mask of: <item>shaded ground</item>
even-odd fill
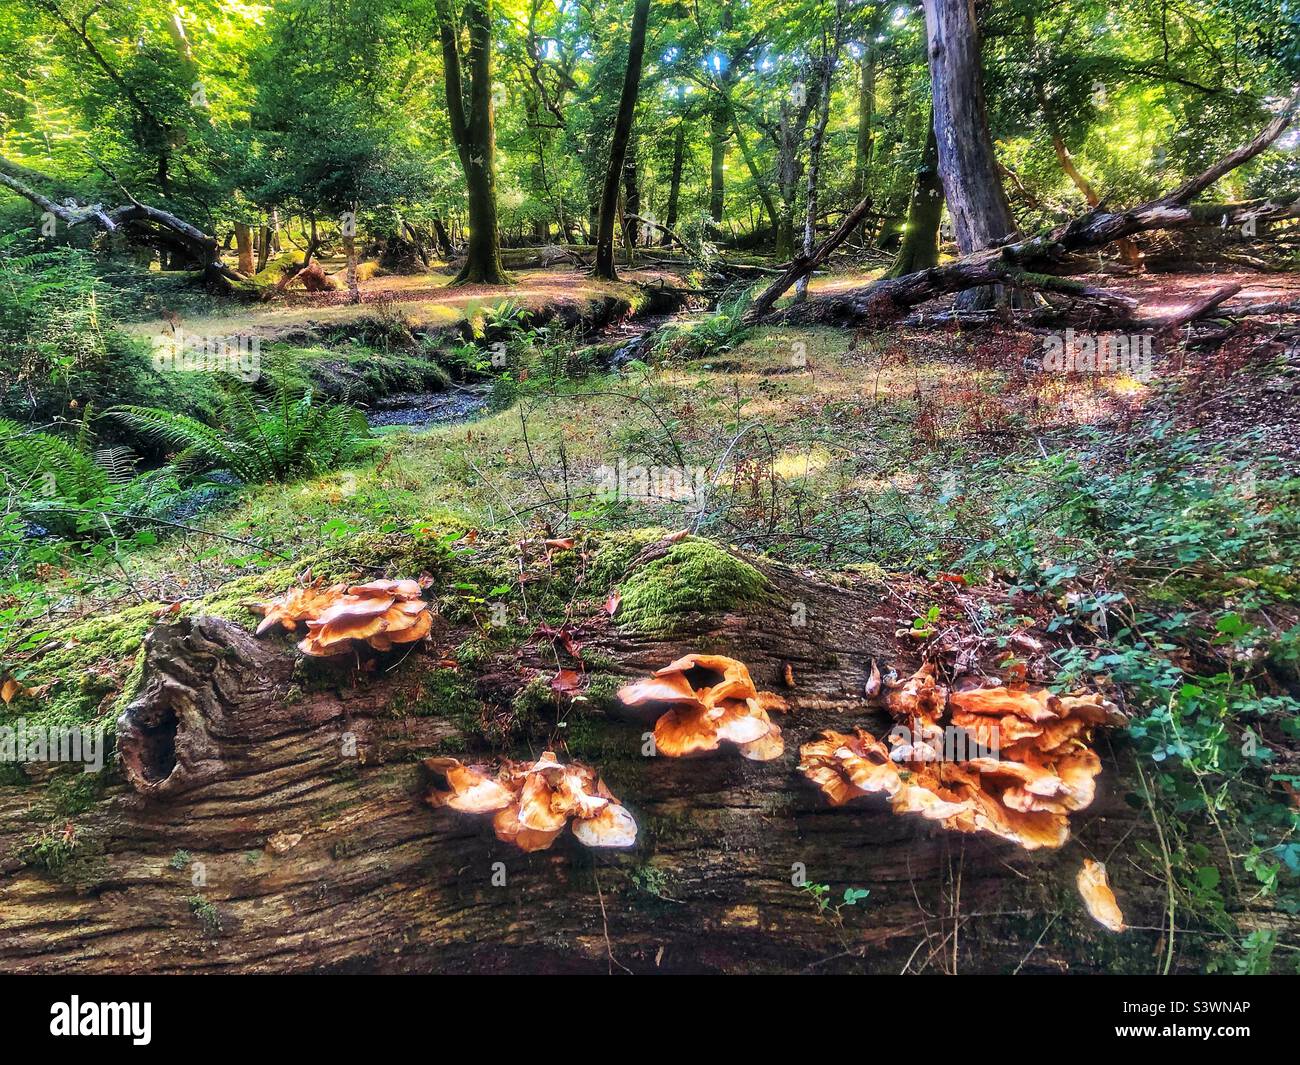
[[[176,324],[194,334],[259,336],[270,340],[319,328],[337,328],[364,317],[398,312],[415,331],[449,328],[508,302],[527,310],[555,307],[579,308],[609,297],[631,301],[637,297],[636,284],[657,285],[677,283],[673,272],[656,270],[621,270],[622,284],[595,282],[587,274],[563,268],[517,272],[518,285],[504,287],[479,285],[447,288],[452,278],[434,274],[413,276],[378,276],[361,284],[363,303],[350,305],[347,292],[312,294],[290,290],[269,303],[229,303],[216,312],[182,312]],[[173,324],[166,316],[130,323],[124,330],[136,336],[148,336],[171,331]]]

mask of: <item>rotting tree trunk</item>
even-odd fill
[[[982,84],[979,30],[973,0],[924,0],[933,105],[933,124],[937,139],[940,174],[960,251],[966,255],[1005,242],[1017,233],[1000,179],[988,124]],[[960,310],[977,310],[1010,301],[1013,296],[998,286],[961,293],[956,304]]]
[[[894,278],[935,267],[939,260],[939,234],[944,202],[943,186],[938,171],[937,144],[932,121],[925,149],[916,176],[899,251],[890,267],[881,277]]]
[[[631,134],[639,92],[650,0],[636,0],[630,32],[628,59],[598,212],[595,260],[593,275],[596,279],[616,280],[613,239],[619,194],[619,187]],[[628,211],[636,212],[629,203]]]
[[[861,692],[873,659],[906,675],[918,664],[914,642],[895,636],[901,610],[922,609],[932,589],[855,580],[831,584],[773,565],[762,599],[716,615],[687,615],[670,638],[638,637],[598,613],[581,631],[586,655],[619,677],[635,677],[701,646],[743,657],[759,685],[789,697],[785,756],[759,765],[727,753],[693,761],[644,757],[642,734],[649,726],[592,701],[565,710],[568,756],[596,765],[641,826],[637,845],[627,852],[584,851],[566,833],[550,851],[527,855],[496,841],[487,820],[424,806],[422,756],[439,752],[488,761],[476,701],[505,707],[527,679],[554,676],[557,651],[544,642],[498,654],[462,675],[464,694],[448,698],[438,651],[416,651],[384,670],[361,674],[346,663],[300,659],[282,634],[259,640],[234,623],[202,617],[157,625],[146,640],[141,682],[119,725],[120,779],[87,811],[54,823],[78,841],[73,858],[53,871],[31,857],[29,843],[45,812],[27,788],[0,788],[0,967],[11,973],[303,971],[464,972],[899,971],[907,967],[936,970],[958,951],[937,948],[956,930],[962,971],[1150,971],[1165,897],[1160,878],[1134,874],[1124,859],[1157,846],[1148,814],[1128,804],[1127,754],[1100,747],[1106,762],[1095,803],[1072,819],[1076,840],[1059,851],[1024,852],[996,838],[953,835],[871,801],[833,810],[796,770],[799,746],[826,727],[888,729],[884,713],[866,708]],[[1083,855],[1111,856],[1112,878],[1134,930],[1112,937],[1083,914],[1072,885]],[[867,906],[845,914],[843,928],[821,915],[802,881],[871,890]],[[1196,968],[1195,940],[1180,940],[1179,966]],[[479,629],[444,630],[437,643],[448,647]],[[662,544],[645,549],[633,568],[663,555]],[[520,757],[546,740],[536,739],[511,752]]]

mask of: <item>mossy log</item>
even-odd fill
[[[1164,896],[1152,819],[1137,799],[1122,742],[1100,741],[1106,765],[1093,807],[1072,817],[1074,837],[1062,850],[1027,853],[994,838],[956,835],[872,801],[833,809],[797,771],[798,747],[825,727],[887,729],[886,719],[862,698],[873,659],[902,673],[919,664],[916,639],[895,634],[919,603],[943,589],[863,574],[829,580],[755,561],[758,586],[747,563],[715,582],[741,596],[725,607],[704,588],[705,613],[671,599],[671,625],[613,621],[598,607],[571,622],[589,677],[583,698],[556,703],[547,679],[573,663],[562,641],[535,637],[449,664],[443,656],[474,632],[447,621],[426,650],[384,657],[364,671],[352,660],[304,660],[282,633],[259,639],[232,621],[200,616],[157,624],[146,638],[138,686],[119,723],[118,764],[106,789],[65,816],[31,788],[0,787],[0,968],[8,972],[495,971],[1149,971],[1159,963]],[[525,854],[496,840],[488,820],[425,806],[423,757],[448,753],[472,762],[539,752],[545,745],[596,767],[641,826],[637,845],[628,851],[587,851],[566,833],[549,851]],[[747,661],[758,684],[788,697],[785,756],[760,765],[726,752],[693,761],[644,756],[645,722],[630,720],[612,697],[615,686],[695,649],[727,653]],[[1114,936],[1088,919],[1072,885],[1085,855],[1105,859],[1133,930]],[[682,545],[663,541],[640,552],[624,585],[682,571]],[[804,883],[828,885],[831,905],[851,886],[871,893],[854,906],[823,908]],[[1200,966],[1196,937],[1180,936],[1175,958],[1181,969]],[[717,577],[724,551],[689,540]]]

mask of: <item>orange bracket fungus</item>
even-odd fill
[[[423,599],[419,583],[413,580],[377,580],[364,584],[348,586],[343,584],[322,588],[317,584],[293,589],[266,603],[251,604],[249,608],[264,616],[256,631],[260,635],[278,623],[291,632],[302,622],[306,623],[309,635],[297,644],[304,653],[313,656],[331,656],[345,654],[354,649],[354,641],[366,644],[376,650],[387,651],[400,644],[411,644],[426,637],[432,629],[432,614]]]
[[[670,757],[687,757],[715,752],[725,742],[736,746],[744,757],[757,761],[768,761],[779,757],[785,751],[780,728],[770,719],[769,711],[786,711],[787,703],[775,693],[757,690],[746,666],[741,661],[718,655],[690,654],[676,660],[646,679],[622,687],[617,696],[627,707],[647,707],[658,715],[653,731],[657,753]]]
[[[1058,696],[1044,689],[1025,687],[987,687],[951,692],[936,681],[933,666],[927,665],[884,696],[884,704],[898,723],[886,743],[859,729],[852,735],[831,731],[801,748],[800,770],[838,806],[869,793],[883,793],[896,813],[917,813],[957,832],[988,832],[1030,849],[1061,846],[1069,836],[1068,814],[1086,807],[1093,801],[1101,761],[1088,745],[1094,725],[1119,723],[1117,708],[1094,693]]]
[[[1090,859],[1086,859],[1077,876],[1077,886],[1090,915],[1097,921],[1112,932],[1123,932],[1126,928],[1123,915],[1112,890],[1109,885],[1105,865]]]
[[[613,797],[595,770],[577,763],[561,764],[554,753],[546,750],[536,762],[504,761],[493,777],[484,766],[467,766],[452,757],[426,759],[424,766],[444,779],[448,790],[431,789],[424,798],[433,807],[445,806],[470,814],[492,814],[496,837],[527,852],[548,849],[571,821],[573,834],[586,847],[626,847],[634,845],[638,829],[632,815]]]

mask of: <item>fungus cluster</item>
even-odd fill
[[[266,603],[250,604],[250,608],[264,616],[256,631],[260,635],[278,624],[292,633],[300,623],[306,622],[308,635],[297,644],[305,654],[316,656],[336,656],[352,651],[356,643],[363,643],[376,650],[387,651],[397,645],[413,643],[428,635],[432,627],[432,613],[422,597],[420,585],[415,580],[377,580],[364,584],[348,586],[341,584],[323,588],[317,583],[293,589]]]
[[[655,751],[669,757],[686,757],[716,752],[724,742],[736,746],[743,756],[754,761],[768,761],[779,757],[785,750],[780,728],[770,718],[769,711],[786,711],[786,702],[775,693],[757,690],[745,664],[725,656],[693,654],[682,657],[656,672],[649,678],[622,687],[617,695],[624,706],[648,709],[658,715],[654,727]]]
[[[859,729],[852,735],[829,731],[801,748],[800,768],[837,806],[870,792],[886,795],[896,813],[917,813],[957,832],[989,832],[1030,849],[1061,846],[1069,836],[1068,813],[1087,807],[1093,800],[1100,759],[1087,745],[1093,726],[1116,721],[1116,707],[1092,693],[1059,696],[1038,687],[988,687],[952,692],[938,683],[929,664],[885,696],[885,705],[901,726],[889,736],[889,745]]]
[[[425,761],[426,768],[443,778],[448,790],[431,789],[424,798],[433,807],[447,807],[470,814],[493,814],[493,826],[498,838],[528,852],[548,849],[569,822],[578,841],[589,847],[629,847],[636,841],[637,827],[632,815],[617,801],[594,770],[578,763],[560,764],[554,753],[546,750],[536,762],[504,761],[493,776],[482,766],[467,766],[453,758],[432,758]]]

